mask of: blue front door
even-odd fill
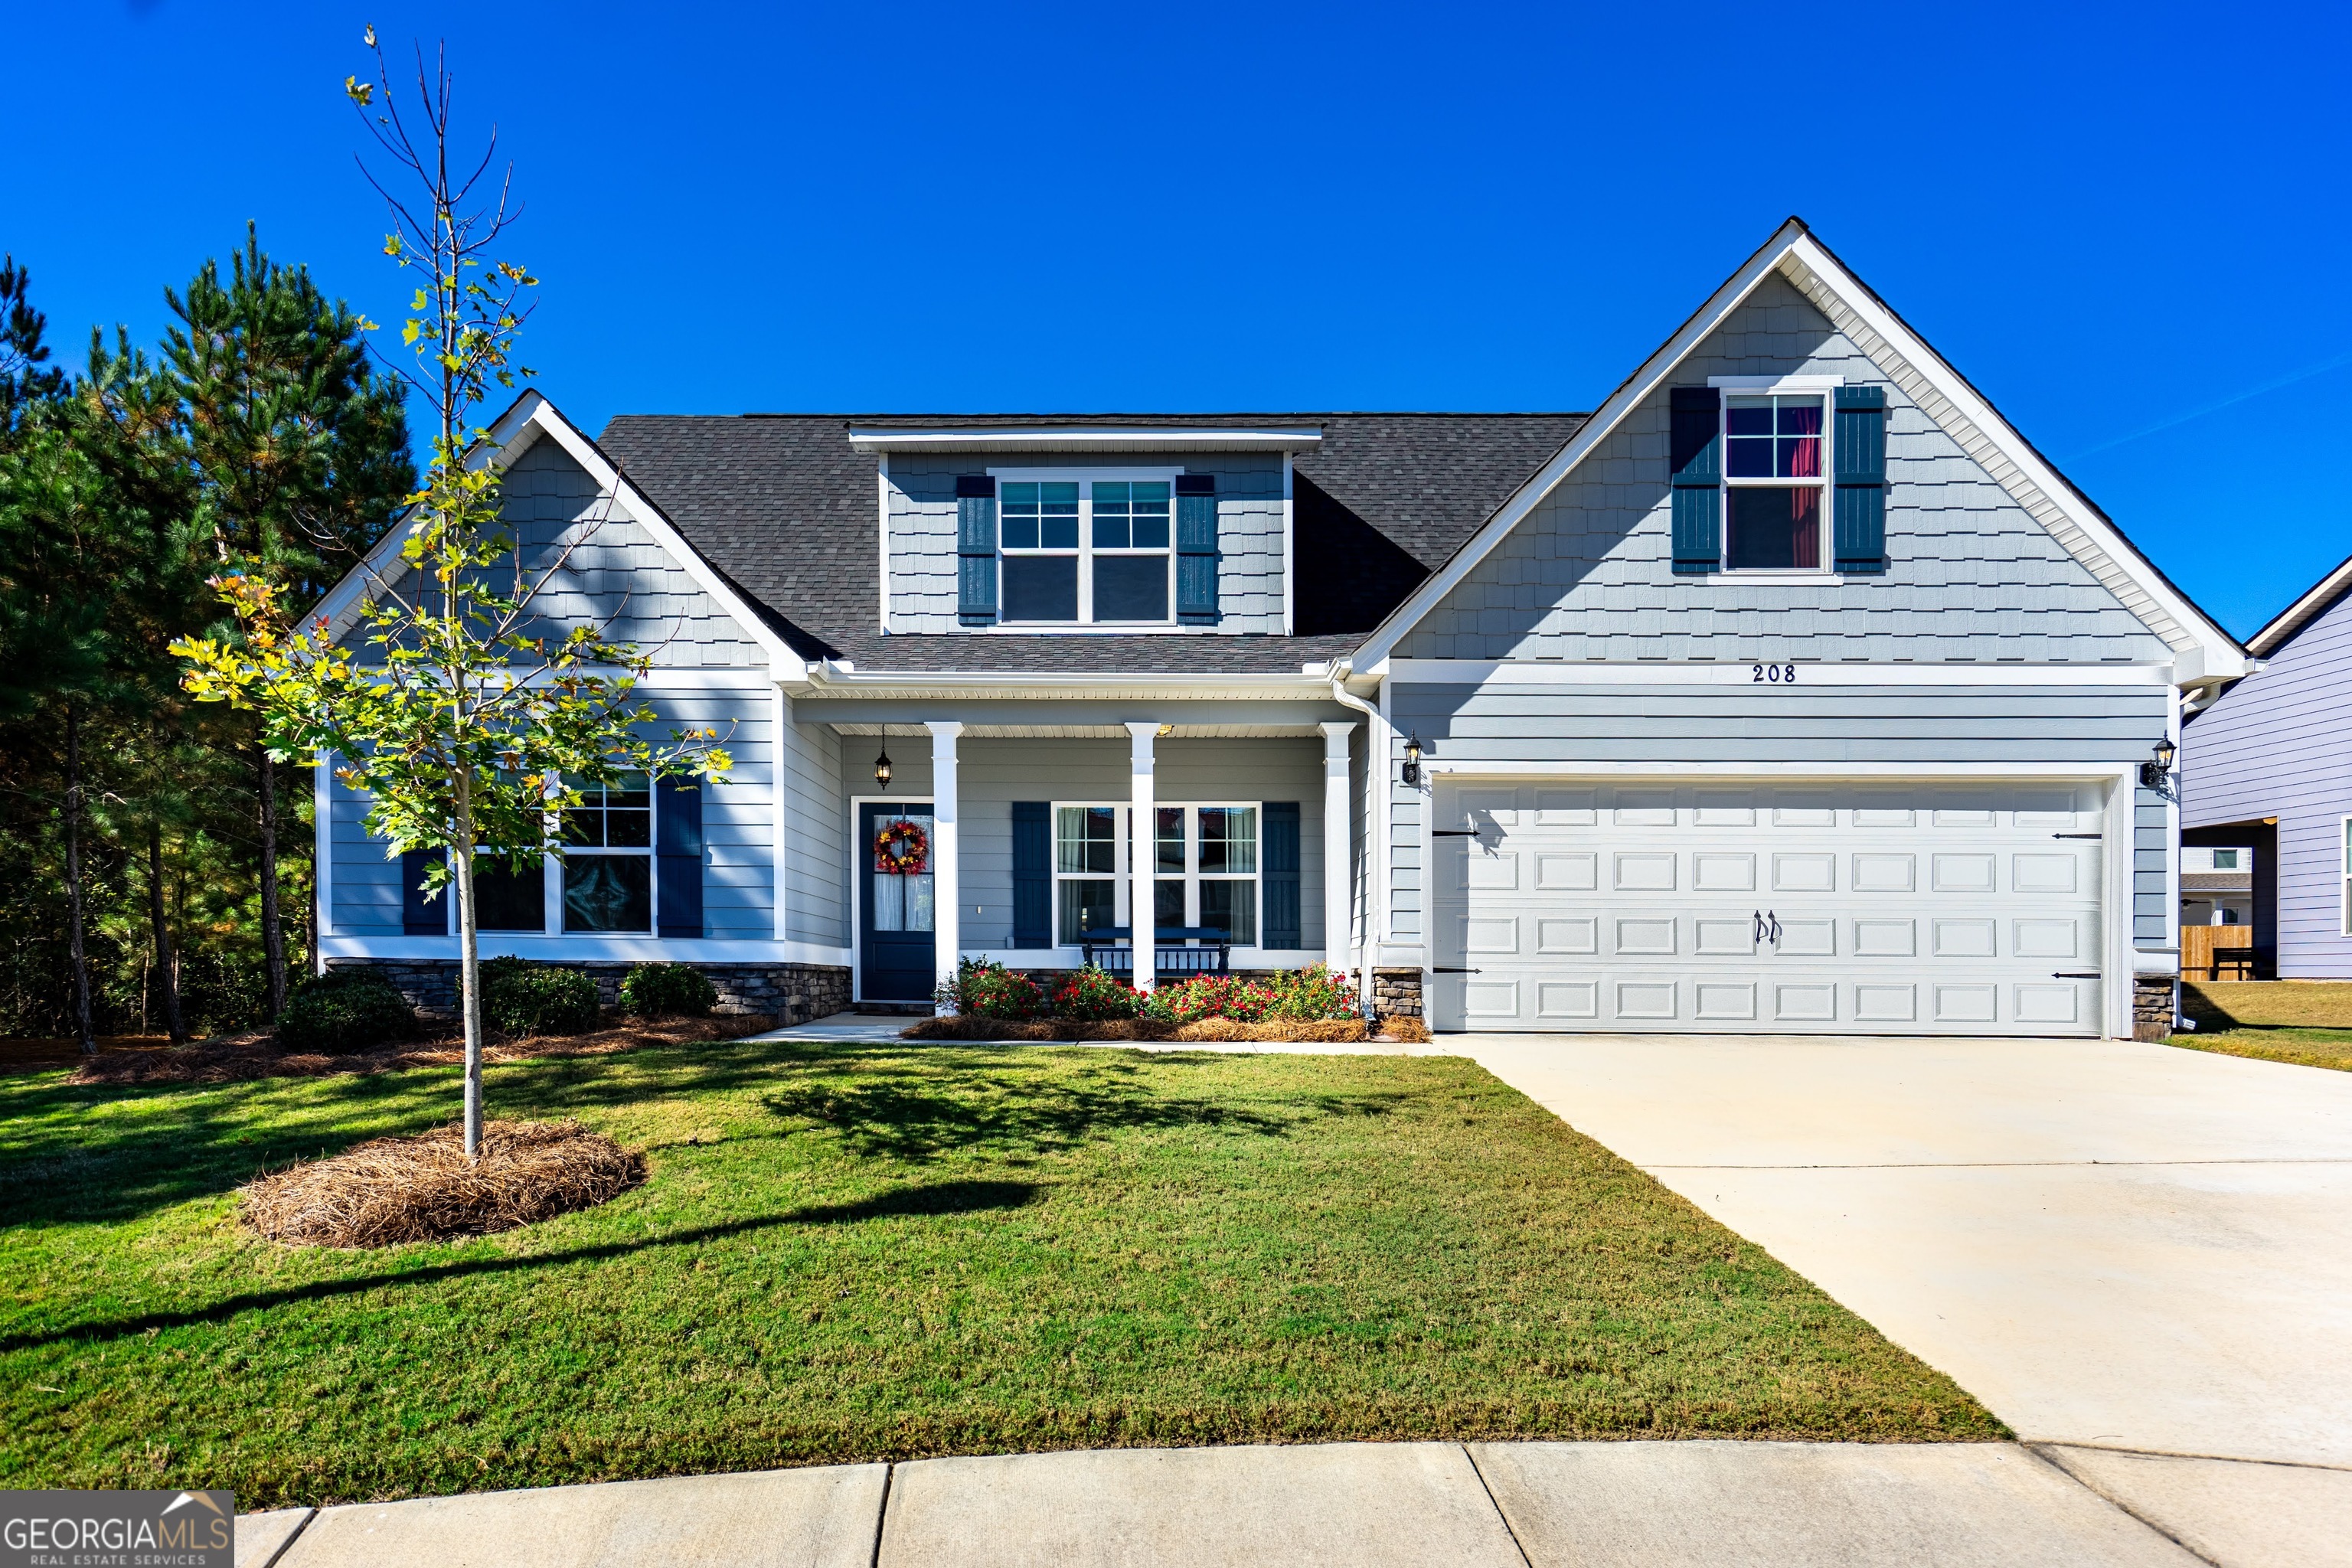
[[[934,820],[929,803],[863,804],[859,812],[858,903],[861,937],[860,996],[868,1001],[927,1001],[936,985],[933,888],[930,854]]]

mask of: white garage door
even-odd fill
[[[1996,786],[1891,789],[1884,782],[1801,788],[1713,789],[1440,781],[1436,792],[1433,1024],[1444,1029],[1796,1033],[2095,1034],[2099,1031],[2100,814],[2092,788]]]

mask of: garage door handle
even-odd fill
[[[1432,837],[1478,837],[1480,830],[1472,829],[1468,830],[1433,830]]]
[[[1482,973],[1481,969],[1474,968],[1464,968],[1443,966],[1436,966],[1434,970],[1435,973],[1453,973],[1472,974]]]
[[[2072,839],[2096,840],[2104,838],[2105,835],[2101,833],[2059,833],[2052,835],[2054,839]]]
[[[2097,980],[2102,977],[2099,972],[2054,972],[2052,977],[2056,978]]]

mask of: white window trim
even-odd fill
[[[549,933],[570,938],[618,937],[658,937],[660,925],[658,782],[649,774],[646,779],[646,816],[648,840],[645,847],[573,846],[562,843],[561,810],[550,814],[551,847],[541,856],[546,876],[545,890],[549,902]],[[593,931],[570,930],[564,921],[569,909],[564,895],[564,863],[571,858],[620,858],[634,856],[646,859],[648,868],[648,924],[640,931]]]
[[[1100,881],[1107,876],[1114,882],[1113,924],[1131,926],[1131,800],[1055,800],[1049,804],[1048,827],[1053,884],[1048,920],[1055,948],[1075,952],[1081,944],[1066,939],[1060,925],[1061,905],[1059,888],[1064,881]],[[1066,872],[1060,868],[1060,813],[1066,809],[1108,809],[1114,812],[1114,868],[1108,873],[1095,870]]]
[[[1198,885],[1203,880],[1253,882],[1253,929],[1262,939],[1264,914],[1264,802],[1250,800],[1155,801],[1154,809],[1181,809],[1185,813],[1186,869],[1181,876],[1160,872],[1156,864],[1157,824],[1152,825],[1155,857],[1152,882],[1181,880],[1184,883],[1187,916],[1181,924],[1198,927]],[[1075,951],[1079,943],[1065,940],[1060,926],[1060,884],[1065,881],[1102,880],[1107,874],[1115,880],[1114,924],[1134,928],[1131,801],[1091,800],[1055,800],[1049,804],[1049,842],[1053,858],[1052,932],[1056,948]],[[1255,813],[1255,855],[1257,868],[1246,873],[1202,873],[1198,868],[1198,812],[1203,808],[1240,808]],[[1114,871],[1064,872],[1059,866],[1059,813],[1065,809],[1105,809],[1118,811]],[[1255,953],[1262,950],[1261,941],[1231,944],[1234,952]]]
[[[1254,884],[1252,917],[1253,942],[1247,943],[1233,942],[1233,948],[1256,950],[1262,931],[1264,889],[1264,824],[1262,801],[1212,801],[1155,802],[1155,809],[1173,809],[1184,812],[1185,869],[1181,875],[1161,872],[1157,864],[1157,824],[1152,825],[1155,853],[1153,878],[1155,888],[1160,881],[1181,881],[1185,889],[1185,916],[1182,926],[1201,927],[1199,888],[1203,881],[1248,881]],[[1244,809],[1254,814],[1253,869],[1245,873],[1203,873],[1199,868],[1199,812],[1203,809]]]
[[[2339,818],[2337,843],[2339,857],[2339,900],[2340,905],[2339,933],[2352,938],[2352,814]]]
[[[998,555],[1000,563],[1008,558],[1072,556],[1077,560],[1077,619],[1074,621],[1013,621],[1000,616],[998,627],[1027,633],[1042,631],[1148,631],[1177,628],[1174,479],[1187,471],[1182,468],[990,468],[985,471],[999,485]],[[1093,487],[1097,483],[1166,482],[1170,488],[1170,542],[1164,551],[1143,549],[1097,549],[1093,542]],[[1076,482],[1079,487],[1076,549],[1011,548],[1004,544],[1003,486],[1006,483]],[[1093,560],[1097,553],[1108,556],[1164,556],[1167,563],[1167,616],[1155,621],[1096,622],[1093,613]]]
[[[1845,384],[1843,376],[1710,376],[1708,384],[1723,394],[1718,403],[1717,438],[1722,447],[1721,475],[1718,489],[1721,522],[1717,570],[1713,575],[1737,581],[1833,583],[1844,581],[1834,566],[1832,520],[1834,472],[1833,436],[1835,421],[1834,392]],[[1729,471],[1730,437],[1727,428],[1728,402],[1732,396],[1819,396],[1824,415],[1821,437],[1821,473],[1815,480],[1758,477],[1734,479]],[[1822,493],[1816,519],[1816,557],[1822,564],[1811,568],[1734,568],[1729,563],[1731,525],[1729,492],[1734,489],[1790,488],[1811,482]]]

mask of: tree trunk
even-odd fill
[[[460,776],[457,796],[457,805],[450,859],[460,934],[461,984],[464,1037],[464,1151],[469,1161],[479,1157],[483,1119],[482,1058],[483,1016],[474,888],[474,839],[467,780]]]
[[[187,1038],[182,1013],[163,896],[160,824],[151,820],[148,830],[148,868],[149,899],[154,957],[152,971],[161,987],[162,1012],[168,1037],[173,1045],[184,1044]]]
[[[278,865],[276,780],[274,764],[264,743],[259,754],[260,912],[268,979],[269,1014],[273,1022],[283,1014],[288,983],[285,943],[279,907]]]
[[[70,907],[69,953],[75,985],[76,1026],[80,1053],[93,1058],[97,1053],[91,994],[85,943],[84,889],[80,867],[79,835],[83,790],[79,768],[78,703],[67,703],[67,876]]]

